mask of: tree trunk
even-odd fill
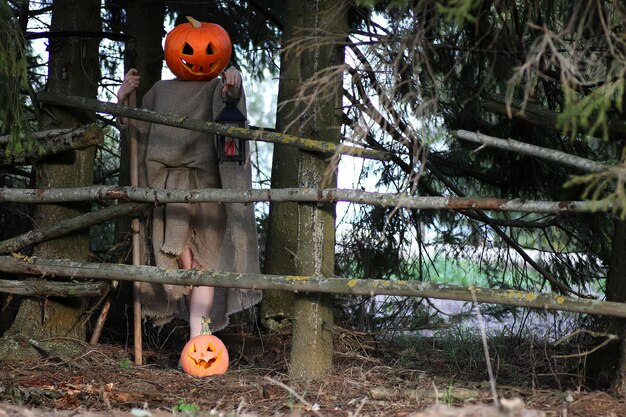
[[[610,387],[613,392],[622,397],[626,397],[626,319],[610,318],[603,318],[600,323],[606,332],[619,336],[618,342],[614,343],[590,356],[585,363],[586,374],[599,387],[603,388]],[[626,221],[617,217],[613,221],[613,236],[608,270],[606,280],[606,301],[626,302]],[[626,142],[621,135],[617,134],[620,139],[619,152],[623,152]],[[623,123],[626,119],[626,112],[622,112],[619,122]],[[626,91],[621,99],[626,99]],[[621,155],[617,155],[618,160]]]
[[[304,34],[309,44],[304,46],[302,50],[291,50],[292,54],[300,57],[300,90],[308,82],[315,80],[311,87],[304,90],[306,97],[304,102],[300,102],[301,110],[296,113],[301,119],[295,123],[300,126],[304,137],[316,138],[338,143],[340,139],[340,129],[342,117],[341,97],[343,74],[341,70],[333,70],[344,63],[344,41],[347,35],[347,3],[328,0],[318,0],[299,4],[295,6],[302,17],[301,29],[315,31],[312,35]],[[330,373],[332,366],[332,329],[333,325],[332,296],[325,294],[313,294],[299,293],[294,295],[292,351],[290,361],[290,374],[294,377],[303,377],[309,379],[320,378]],[[330,276],[334,274],[335,222],[335,204],[322,205],[299,203],[296,208],[298,235],[295,266],[298,275]],[[333,159],[329,162],[321,156],[305,152],[298,152],[298,187],[317,188],[336,185],[336,167]]]
[[[161,44],[164,29],[163,25],[164,19],[164,3],[147,0],[128,0],[124,2],[126,11],[126,34],[135,39],[127,41],[125,55],[125,73],[132,68],[137,69],[141,78],[140,85],[137,91],[137,106],[141,107],[142,99],[145,94],[155,83],[161,79],[161,73],[163,65],[163,52]],[[120,185],[130,185],[129,153],[128,143],[120,142]],[[124,223],[118,223],[118,228],[122,229],[122,234],[130,229],[130,219],[126,219]]]
[[[141,77],[140,85],[136,94],[137,101],[136,106],[141,107],[142,99],[145,94],[155,83],[161,79],[161,73],[163,65],[163,52],[161,44],[164,29],[163,25],[164,19],[164,3],[147,0],[128,0],[123,3],[126,11],[126,32],[132,39],[126,43],[124,73],[133,68],[137,69]],[[130,153],[128,141],[120,141],[120,166],[119,185],[130,185]],[[127,218],[119,219],[116,225],[117,241],[122,240],[129,234],[131,219]]]
[[[160,79],[163,66],[163,59],[162,38],[164,31],[165,3],[160,1],[146,0],[128,0],[126,4],[127,20],[127,34],[136,39],[135,43],[127,46],[125,69],[136,68],[139,72],[141,79],[140,85],[137,91],[137,106],[141,107],[142,99],[146,92]]]
[[[122,4],[126,12],[126,33],[134,39],[126,42],[124,74],[132,68],[136,68],[141,78],[139,87],[136,92],[136,107],[141,107],[143,97],[154,84],[161,79],[163,64],[162,38],[164,31],[165,3],[160,1],[146,0],[126,0]],[[126,310],[132,307],[132,283],[123,283],[116,288],[117,296],[105,302],[104,310],[110,302],[112,306],[107,312],[111,323],[124,322],[133,315]],[[120,140],[120,166],[119,185],[130,185],[130,148],[128,140]],[[116,221],[116,241],[131,244],[131,216],[126,216]],[[142,246],[142,257],[147,258],[148,249],[146,239],[146,218],[140,217],[140,238]]]
[[[619,336],[619,341],[608,346],[589,357],[586,363],[586,375],[600,388],[606,388],[611,387],[614,392],[621,396],[626,396],[626,320],[617,318],[602,318],[605,327],[604,331]],[[606,284],[606,301],[626,302],[626,255],[626,222],[619,219],[614,219],[614,231],[610,261]]]
[[[297,247],[297,204],[292,202],[270,202],[265,253],[264,274],[296,274],[295,259]],[[297,94],[300,77],[300,61],[287,54],[283,47],[280,58],[280,72],[276,124],[276,131],[296,136],[301,133],[294,121],[297,111],[293,101]],[[293,305],[293,293],[285,291],[265,290],[261,305],[261,322],[268,329],[277,330],[291,324]],[[297,188],[297,179],[294,174],[298,168],[298,149],[283,145],[274,144],[271,178],[271,188]],[[282,38],[284,46],[295,39],[297,27],[301,26],[302,18],[302,8],[287,0],[282,2],[279,9],[283,11],[284,28]]]
[[[35,340],[58,337],[68,337],[84,340],[86,336],[84,315],[86,306],[85,300],[80,298],[57,299],[53,298],[42,299],[25,298],[21,304],[14,322],[5,335],[4,343],[0,347],[0,357],[39,357],[37,350],[20,348],[9,340],[12,335],[24,335]],[[47,90],[57,94],[96,97],[100,73],[98,48],[100,39],[95,38],[64,37],[51,39],[49,47],[50,54]],[[65,152],[50,158],[35,167],[36,188],[85,186],[93,183],[94,146],[83,150]],[[101,30],[100,15],[100,2],[96,0],[75,1],[71,0],[54,0],[52,8],[51,31],[77,31],[88,32]],[[51,257],[84,260],[88,259],[88,232],[82,232],[42,243],[36,246],[34,254],[38,257]],[[89,210],[89,203],[39,205],[35,211],[34,222],[39,227],[46,227]],[[66,128],[95,121],[95,115],[91,113],[68,112],[65,108],[49,107],[49,116],[43,123],[43,129]],[[67,350],[58,350],[59,355],[67,354]],[[12,351],[11,346],[17,347]]]

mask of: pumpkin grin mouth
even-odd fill
[[[205,360],[200,360],[196,362],[198,366],[207,369],[213,365],[216,361],[216,358],[212,358],[207,361]]]
[[[202,66],[200,66],[198,71],[196,71],[192,68],[194,68],[194,64],[191,63],[182,58],[180,58],[181,61],[192,74],[199,75],[204,74],[204,72]]]
[[[195,64],[189,62],[183,58],[180,58],[181,63],[186,67],[188,71],[195,75],[202,75],[206,73],[203,66],[199,66],[198,70],[194,70]],[[209,72],[213,70],[216,65],[215,63],[211,63],[210,65],[209,63]]]
[[[188,357],[193,361],[198,368],[202,368],[207,369],[214,365],[221,356],[210,348],[205,352],[201,352],[196,350],[195,346],[193,351],[188,353]]]

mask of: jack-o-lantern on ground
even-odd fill
[[[232,44],[228,33],[219,25],[214,23],[200,22],[187,15],[188,23],[180,24],[170,31],[166,38],[164,50],[165,61],[172,73],[182,80],[191,81],[209,81],[219,76],[229,63],[232,52]]]
[[[229,365],[229,357],[228,352],[223,342],[217,337],[211,334],[209,327],[210,320],[204,316],[202,323],[202,329],[201,334],[188,341],[181,352],[180,363],[183,371],[192,376],[203,377],[225,373]]]

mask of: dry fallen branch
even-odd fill
[[[292,388],[283,383],[268,376],[265,376],[264,379],[271,383],[280,387],[284,389],[292,395],[299,401],[308,408],[308,410],[315,414],[317,417],[322,417],[322,414],[319,413],[314,405],[310,404],[305,398],[300,395]]]
[[[332,277],[253,274],[189,270],[167,269],[151,266],[135,266],[119,264],[89,263],[60,259],[33,258],[9,256],[0,256],[0,271],[12,273],[52,276],[68,276],[83,279],[93,279],[148,282],[178,285],[198,285],[235,288],[245,288],[331,293],[354,295],[367,295],[372,296],[376,294],[444,299],[518,306],[524,307],[626,318],[626,304],[592,299],[583,299],[546,293],[541,293],[439,284],[430,282],[400,280],[394,281],[375,279],[356,279]]]
[[[455,401],[464,402],[472,400],[476,401],[488,399],[489,394],[484,390],[480,390],[457,387],[449,387],[439,390],[423,388],[413,389],[392,389],[382,386],[370,388],[369,395],[373,400],[384,400],[393,401],[414,399],[414,400],[445,401]]]
[[[536,410],[524,409],[523,401],[518,399],[520,404],[519,408],[516,404],[511,409],[500,407],[477,405],[467,405],[461,408],[447,406],[442,404],[438,404],[418,413],[413,417],[546,417],[546,413],[540,410]]]
[[[0,292],[20,295],[42,297],[52,296],[61,297],[91,297],[102,296],[109,291],[110,285],[108,282],[71,282],[49,281],[41,279],[13,280],[3,280],[0,280]]]
[[[587,351],[582,352],[574,354],[564,355],[553,355],[554,358],[567,358],[580,357],[587,356],[601,349],[605,346],[614,341],[620,340],[618,336],[614,334],[602,332],[595,332],[590,330],[584,329],[578,329],[564,336],[554,343],[555,347],[576,336],[581,333],[585,333],[590,335],[595,338],[603,337],[606,339],[598,345]]]
[[[398,207],[416,209],[446,209],[459,210],[476,209],[506,211],[548,213],[581,212],[593,212],[611,209],[606,202],[598,201],[544,201],[511,199],[452,197],[427,197],[331,188],[325,189],[302,189],[296,188],[243,190],[209,189],[182,190],[174,189],[155,189],[136,187],[101,186],[47,189],[14,189],[4,188],[0,189],[0,203],[8,202],[25,203],[62,203],[82,201],[100,201],[108,199],[116,199],[157,204],[180,202],[192,203],[207,202],[240,203],[269,202],[296,202],[321,203],[348,202],[387,207]]]
[[[80,149],[102,143],[103,137],[101,128],[97,124],[92,124],[74,129],[60,129],[38,132],[34,133],[34,138],[41,144],[42,150],[36,149],[29,152],[18,154],[7,154],[2,153],[0,160],[0,165],[31,164],[43,158],[62,152],[74,149]],[[5,145],[8,141],[8,136],[0,136],[0,145]]]
[[[62,140],[68,138],[73,138],[82,135],[86,131],[98,126],[94,124],[92,124],[76,128],[54,129],[36,132],[32,134],[34,139],[38,141],[57,140]],[[9,135],[0,136],[0,146],[6,146],[9,142]]]
[[[128,204],[118,204],[92,213],[88,213],[69,219],[60,222],[52,226],[42,229],[36,229],[15,237],[0,242],[0,253],[4,254],[16,251],[27,246],[63,236],[88,227],[147,209],[154,205],[141,203],[130,203]]]

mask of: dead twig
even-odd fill
[[[308,408],[312,412],[319,417],[323,417],[323,415],[316,410],[316,408],[300,395],[292,388],[283,383],[268,376],[265,376],[264,379],[271,383],[280,387],[286,390]]]
[[[582,357],[587,356],[599,350],[607,345],[612,342],[619,339],[617,335],[601,332],[597,332],[585,329],[578,329],[564,336],[560,339],[554,344],[555,347],[561,344],[575,336],[581,333],[585,333],[590,335],[595,338],[606,337],[606,338],[603,342],[591,349],[586,351],[574,354],[562,355],[555,355],[552,357],[561,359],[565,358],[569,358]]]

